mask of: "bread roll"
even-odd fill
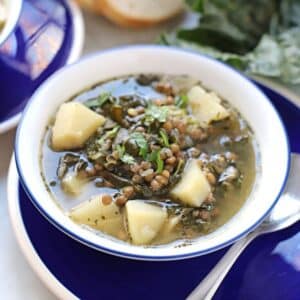
[[[184,6],[183,0],[77,0],[82,7],[84,7],[94,12],[102,14],[115,23],[127,27],[140,27],[149,26],[161,22],[174,16],[180,13]]]

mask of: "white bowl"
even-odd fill
[[[18,22],[22,7],[23,0],[3,0],[4,5],[6,13],[6,21],[3,28],[0,32],[0,45],[2,45],[13,31]]]
[[[275,204],[284,187],[289,168],[289,147],[284,127],[275,109],[269,100],[254,84],[234,70],[227,66],[212,59],[189,52],[160,46],[130,46],[101,52],[88,57],[59,71],[44,83],[34,94],[25,111],[17,133],[15,153],[17,165],[21,181],[30,198],[43,215],[56,226],[71,237],[91,247],[104,252],[133,259],[152,260],[175,260],[203,255],[231,244],[256,227],[267,215]],[[99,236],[73,223],[58,207],[47,192],[40,174],[39,159],[40,143],[45,131],[46,126],[50,118],[55,112],[60,104],[86,88],[104,80],[124,75],[139,73],[187,74],[201,80],[205,86],[215,91],[228,100],[240,111],[253,129],[259,146],[261,165],[261,174],[251,194],[242,208],[231,220],[214,232],[194,240],[190,245],[183,247],[175,247],[176,243],[157,247],[145,247],[135,246],[110,238],[104,235]]]

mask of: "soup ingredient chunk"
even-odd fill
[[[159,74],[138,74],[114,79],[97,84],[70,99],[59,108],[55,123],[49,124],[42,145],[41,157],[44,179],[48,189],[74,222],[92,232],[99,231],[135,245],[159,245],[177,241],[185,241],[210,233],[225,223],[241,208],[251,191],[256,173],[256,143],[251,129],[241,115],[227,100],[222,98],[216,93],[203,87],[198,80],[185,75],[179,76]],[[48,141],[52,139],[53,146],[49,147]]]
[[[70,218],[76,222],[80,224],[84,224],[112,235],[117,235],[122,227],[122,216],[119,207],[112,201],[107,201],[110,196],[105,194],[95,196],[71,210],[70,214]]]
[[[182,218],[180,214],[179,216],[175,216],[169,217],[167,221],[165,223],[160,233],[163,236],[167,236],[173,232],[174,232],[177,226],[180,222]]]
[[[140,200],[131,200],[126,203],[126,208],[128,224],[128,229],[133,243],[137,245],[148,244],[156,237],[160,230],[163,226],[167,218],[167,214],[166,210],[162,207],[157,206],[149,203],[144,202]]]
[[[199,121],[202,126],[206,127],[213,121],[219,121],[228,117],[229,117],[229,113],[221,104],[221,99],[214,93],[209,93],[199,86],[195,86],[189,91],[188,96],[190,106],[194,115]]]
[[[185,170],[180,181],[171,192],[172,195],[183,203],[190,206],[195,207],[200,207],[202,203],[203,203],[210,193],[211,189],[210,185],[199,164],[196,160],[191,160]]]
[[[104,124],[105,118],[101,115],[96,113],[89,109],[81,103],[72,102],[70,103],[65,103],[61,105],[57,113],[55,123],[52,130],[52,147],[58,151],[63,150],[76,149],[82,147],[87,140],[98,128]]]
[[[87,181],[86,178],[81,178],[74,173],[69,173],[65,175],[62,181],[62,187],[64,190],[66,192],[72,195],[79,195],[81,192]]]

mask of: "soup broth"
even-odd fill
[[[186,76],[171,76],[151,74],[123,77],[100,83],[80,93],[62,105],[47,128],[41,148],[41,167],[46,186],[55,201],[75,222],[84,226],[89,230],[94,230],[137,245],[154,245],[168,243],[173,241],[190,239],[212,232],[225,223],[241,208],[252,190],[256,174],[256,150],[254,136],[246,121],[230,103],[211,91],[206,90],[198,81]]]

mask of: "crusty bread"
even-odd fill
[[[98,13],[98,14],[102,13],[101,7],[102,5],[103,0],[76,0],[79,5],[83,8],[88,10],[94,13]]]
[[[183,0],[77,0],[80,4],[89,9],[102,14],[119,25],[131,27],[141,27],[151,25],[163,21],[176,15],[181,12],[184,6]]]

